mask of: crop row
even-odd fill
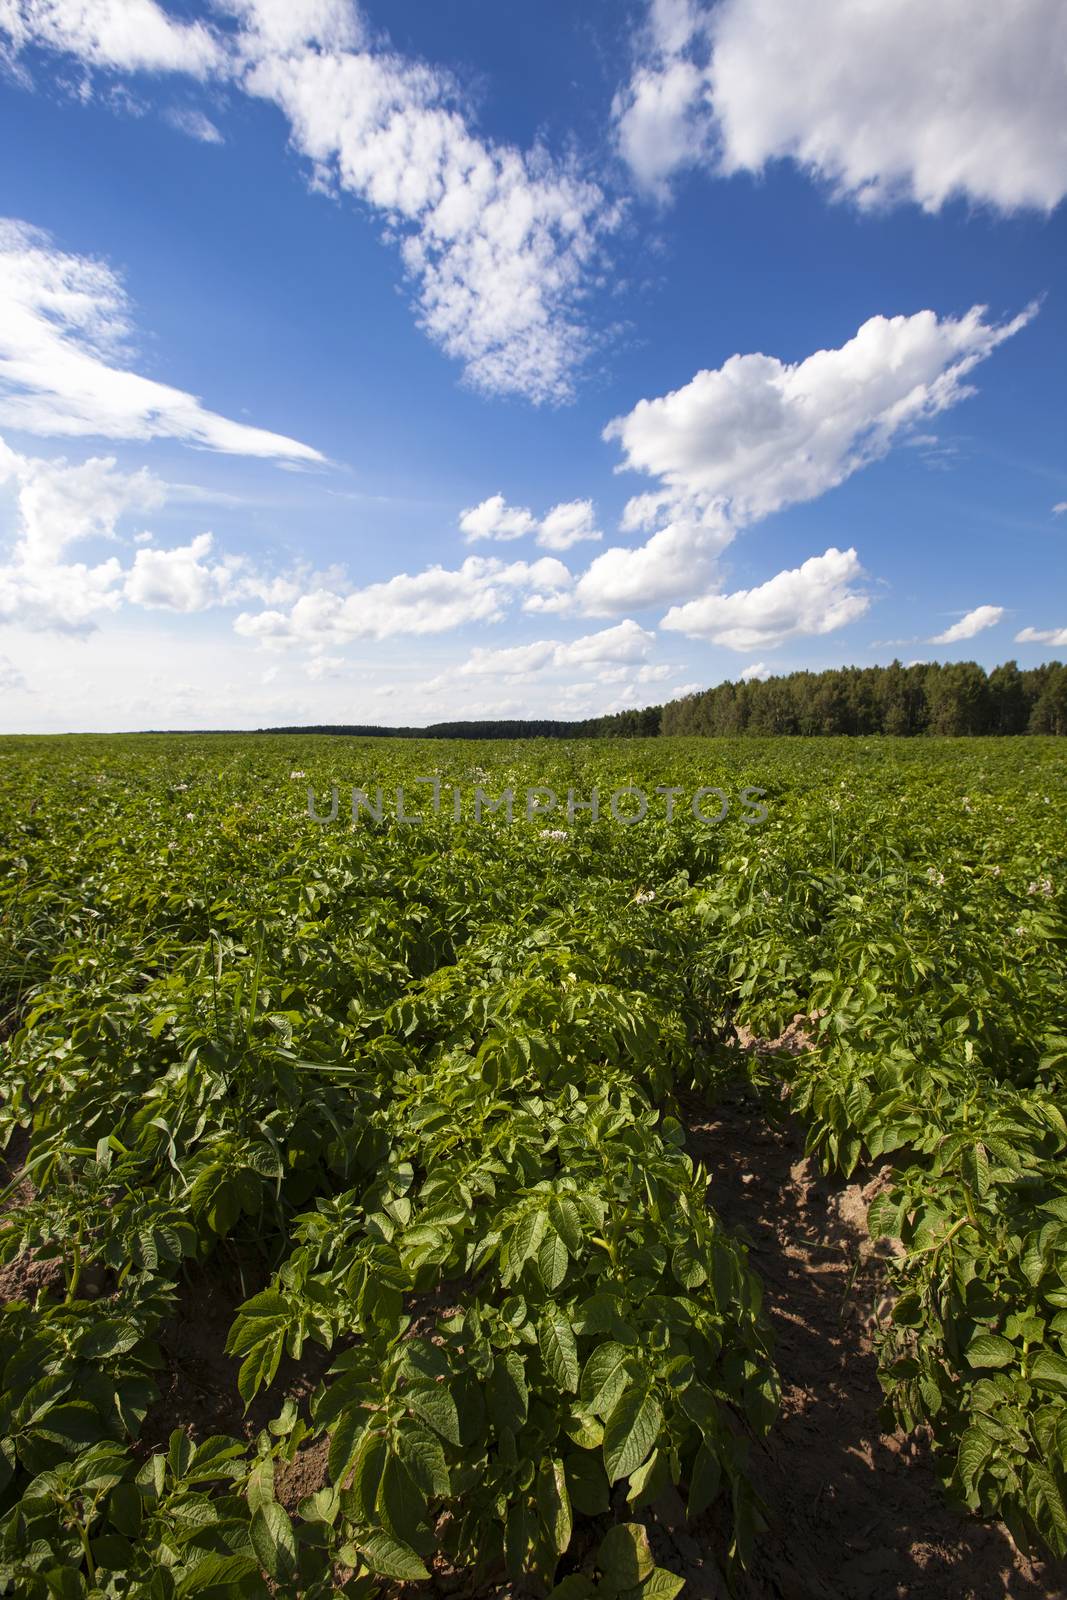
[[[706,1206],[707,1176],[688,1160],[672,1097],[677,1082],[718,1082],[714,1038],[742,1023],[769,1039],[799,1010],[817,1016],[808,1050],[751,1068],[752,1083],[805,1119],[811,1154],[845,1175],[880,1163],[888,1174],[869,1225],[899,1239],[895,1307],[880,1350],[889,1421],[930,1426],[949,1490],[960,1502],[1060,1551],[1067,1545],[1067,1193],[1064,1120],[1065,772],[1052,744],[912,746],[881,742],[811,747],[684,741],[486,749],[196,739],[8,745],[0,991],[18,1028],[3,1047],[3,1130],[31,1134],[26,1166],[9,1194],[1,1257],[53,1268],[59,1291],[8,1304],[1,1315],[0,1569],[10,1590],[31,1595],[261,1593],[265,1572],[282,1593],[370,1592],[379,1582],[421,1578],[438,1558],[490,1577],[505,1569],[579,1600],[593,1587],[668,1600],[679,1582],[654,1565],[639,1518],[674,1483],[694,1516],[715,1498],[742,1561],[761,1525],[744,1447],[770,1425],[777,1403],[756,1278]],[[444,784],[568,788],[759,786],[769,815],[759,827],[701,822],[687,807],[629,828],[591,819],[542,835],[537,823],[315,824],[304,814],[304,767],[323,795],[334,782],[393,785],[437,769]],[[266,1283],[241,1306],[229,1336],[241,1400],[274,1420],[252,1439],[174,1437],[159,1449],[160,1336],[212,1259]],[[320,1486],[296,1506],[278,1501],[292,1462],[321,1462]],[[285,1397],[287,1371],[326,1369],[307,1401]]]

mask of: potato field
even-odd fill
[[[716,1214],[716,1168],[692,1143],[693,1108],[724,1106],[754,1130],[796,1126],[815,1174],[864,1186],[878,1277],[872,1319],[885,1433],[914,1441],[932,1464],[931,1513],[997,1522],[1050,1573],[1067,1551],[1067,748],[1056,739],[700,739],[486,742],[240,735],[0,738],[0,1148],[6,1152],[0,1237],[0,1594],[44,1597],[192,1597],[519,1593],[568,1600],[664,1600],[700,1586],[672,1555],[669,1525],[705,1555],[710,1593],[742,1592],[774,1526],[758,1464],[778,1425],[782,1383],[758,1255],[745,1231]]]

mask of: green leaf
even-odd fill
[[[597,1566],[616,1590],[626,1590],[642,1584],[654,1571],[655,1563],[651,1553],[647,1531],[639,1523],[622,1523],[612,1528],[600,1543],[596,1558]]]
[[[328,1468],[332,1482],[339,1485],[344,1481],[360,1449],[365,1436],[368,1423],[368,1413],[361,1408],[352,1407],[339,1415],[330,1437]]]
[[[655,1500],[670,1485],[670,1473],[667,1455],[657,1447],[644,1463],[630,1474],[627,1498],[629,1505],[635,1509],[641,1505]]]
[[[397,1455],[390,1453],[385,1462],[376,1502],[376,1511],[386,1530],[400,1542],[428,1554],[432,1550],[433,1542],[425,1525],[427,1509],[426,1498],[403,1462]]]
[[[1038,1489],[1047,1508],[1059,1539],[1061,1551],[1067,1540],[1067,1508],[1053,1473],[1044,1465],[1035,1462],[1030,1468],[1030,1482]]]
[[[542,1316],[539,1329],[539,1344],[542,1358],[549,1373],[557,1388],[565,1392],[577,1392],[579,1380],[579,1364],[576,1339],[570,1323],[560,1308],[553,1303],[548,1303]]]
[[[975,1337],[968,1346],[965,1353],[969,1365],[976,1368],[1003,1368],[1017,1359],[1018,1353],[1015,1347],[1007,1340],[1000,1336],[986,1333]]]
[[[563,1462],[557,1458],[543,1463],[538,1473],[536,1485],[536,1498],[541,1521],[556,1555],[562,1555],[569,1546],[572,1529],[572,1511]]]
[[[260,1564],[269,1576],[277,1580],[286,1581],[294,1575],[297,1563],[295,1538],[291,1520],[283,1507],[273,1500],[258,1509],[252,1518],[249,1533],[253,1549]]]
[[[1049,1383],[1061,1388],[1067,1388],[1067,1359],[1049,1349],[1042,1349],[1035,1359],[1030,1372],[1031,1379],[1036,1382]]]
[[[450,1493],[450,1477],[444,1451],[438,1438],[428,1430],[413,1427],[402,1430],[399,1439],[400,1453],[416,1481],[428,1498],[444,1498]]]
[[[591,1353],[582,1372],[579,1393],[583,1408],[603,1418],[607,1417],[628,1385],[633,1367],[633,1352],[620,1344],[610,1342],[600,1346]]]
[[[239,1554],[221,1554],[212,1552],[195,1561],[177,1582],[176,1592],[177,1600],[202,1593],[208,1590],[227,1592],[227,1585],[235,1595],[242,1592],[237,1586],[260,1571],[257,1562],[251,1555]]]
[[[512,1231],[509,1244],[509,1265],[515,1273],[537,1252],[547,1227],[547,1218],[544,1210],[538,1208],[525,1213],[515,1225]]]
[[[384,1531],[357,1541],[357,1547],[366,1563],[379,1576],[404,1581],[419,1581],[429,1578],[429,1572],[416,1552]]]
[[[590,1579],[579,1573],[572,1573],[563,1578],[551,1591],[546,1600],[593,1600],[597,1592],[596,1587]]]
[[[406,1390],[404,1397],[410,1410],[449,1443],[458,1446],[462,1443],[456,1402],[448,1387],[440,1382],[427,1386],[411,1387]]]
[[[662,1567],[656,1567],[641,1587],[640,1600],[673,1600],[685,1586],[685,1579]]]
[[[274,1463],[272,1457],[265,1456],[256,1460],[249,1473],[246,1491],[246,1496],[250,1512],[254,1513],[273,1502],[275,1498],[274,1481]]]
[[[528,1392],[525,1377],[525,1367],[521,1356],[515,1351],[495,1354],[493,1368],[486,1386],[486,1398],[489,1414],[494,1426],[498,1431],[505,1428],[517,1433],[526,1420],[528,1412]]]
[[[550,1221],[571,1254],[578,1255],[582,1245],[582,1232],[579,1211],[574,1201],[567,1196],[554,1195],[549,1203],[548,1213]]]
[[[972,1427],[966,1430],[961,1439],[958,1460],[958,1469],[960,1477],[966,1491],[970,1491],[993,1449],[993,1443],[987,1436],[976,1428]]]
[[[974,1145],[964,1152],[962,1160],[963,1173],[968,1183],[973,1187],[980,1198],[984,1198],[988,1192],[990,1184],[990,1164],[987,1151],[983,1143],[977,1140]]]
[[[690,1479],[687,1503],[687,1517],[691,1520],[699,1515],[711,1505],[719,1493],[721,1482],[721,1466],[719,1458],[706,1438],[701,1443],[696,1453]]]
[[[611,1484],[627,1476],[643,1463],[658,1438],[663,1420],[661,1408],[653,1394],[643,1388],[633,1388],[621,1396],[606,1422],[603,1450],[605,1465]]]
[[[534,1541],[536,1530],[535,1520],[525,1500],[518,1500],[511,1505],[508,1511],[505,1525],[504,1544],[505,1562],[508,1574],[514,1581],[522,1578],[527,1571],[528,1555]]]
[[[546,1233],[538,1253],[538,1265],[547,1290],[552,1293],[561,1285],[566,1275],[569,1259],[567,1248],[563,1241],[553,1229]]]

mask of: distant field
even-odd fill
[[[730,1104],[762,1128],[792,1114],[825,1172],[868,1185],[870,1236],[886,1239],[876,1344],[890,1427],[929,1432],[950,1500],[1061,1556],[1067,1549],[1067,831],[1067,741],[1050,739],[689,739],[475,742],[224,735],[0,738],[0,1142],[9,1162],[0,1245],[0,1592],[26,1594],[262,1595],[368,1594],[397,1581],[516,1583],[576,1600],[594,1592],[670,1600],[686,1575],[664,1531],[664,1497],[684,1511],[710,1559],[755,1571],[769,1520],[752,1450],[775,1425],[780,1391],[758,1256],[717,1218],[692,1134],[693,1105]]]

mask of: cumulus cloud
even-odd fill
[[[28,560],[53,562],[69,544],[90,537],[113,539],[118,518],[129,512],[153,510],[163,504],[167,486],[145,468],[132,473],[119,470],[113,457],[93,458],[77,465],[22,456],[8,451],[8,476],[17,484],[17,507],[21,528],[21,546]],[[5,479],[3,463],[0,459],[0,483]]]
[[[764,662],[755,662],[741,671],[739,675],[740,680],[744,682],[766,680],[771,674],[771,670]]]
[[[506,541],[521,537],[534,531],[538,526],[537,521],[528,508],[508,506],[501,492],[487,498],[477,505],[462,511],[459,520],[459,527],[468,543],[483,539]]]
[[[667,602],[706,587],[714,580],[718,557],[734,535],[724,518],[708,512],[704,517],[678,517],[652,535],[643,545],[632,547],[616,546],[602,552],[577,581],[573,596],[574,604],[589,615],[605,615]]]
[[[652,0],[646,24],[637,37],[633,76],[614,104],[620,150],[644,189],[663,195],[676,171],[702,163],[721,175],[762,171],[770,160],[789,159],[827,184],[833,195],[866,206],[907,200],[933,212],[957,196],[1007,212],[1026,207],[1049,211],[1067,194],[1067,11],[1059,0],[937,0],[865,0],[807,0],[799,27],[794,0],[722,0],[712,8],[677,0]]]
[[[528,508],[509,506],[500,492],[461,513],[459,526],[468,543],[483,539],[506,541],[536,533],[536,542],[544,548],[559,551],[568,549],[580,542],[600,540],[603,534],[595,526],[596,519],[593,502],[587,498],[557,504],[539,521]]]
[[[821,350],[792,365],[763,354],[733,355],[719,369],[699,371],[687,385],[662,397],[640,401],[631,412],[608,423],[603,437],[620,442],[626,467],[661,479],[660,500],[718,504],[736,524],[749,522],[790,504],[816,498],[886,452],[903,429],[952,406],[974,391],[964,382],[971,370],[1037,314],[1033,305],[1005,324],[987,322],[985,307],[974,307],[961,318],[939,318],[929,309],[910,316],[872,317],[839,349]],[[632,503],[639,517],[655,507],[656,496],[644,496]]]
[[[1067,501],[1061,501],[1054,505],[1052,509],[1053,515],[1059,515],[1067,513]]]
[[[498,560],[471,556],[457,570],[434,566],[414,575],[404,573],[346,594],[323,587],[304,593],[288,611],[273,609],[256,614],[242,613],[234,622],[238,633],[267,645],[281,646],[303,642],[340,643],[357,639],[383,639],[397,635],[423,635],[447,632],[468,623],[500,621],[517,601],[548,597],[564,592],[572,582],[571,573],[558,561],[547,557],[534,562],[504,563]]]
[[[593,502],[589,498],[556,504],[543,518],[537,538],[538,544],[551,550],[566,550],[583,541],[599,541],[604,536],[596,526],[596,517]]]
[[[602,614],[680,599],[712,584],[718,557],[741,527],[792,504],[817,498],[884,454],[921,419],[939,413],[972,393],[967,374],[1036,314],[1032,306],[1004,325],[987,322],[984,308],[976,307],[959,319],[939,318],[930,310],[907,316],[870,318],[842,348],[820,351],[793,365],[763,354],[732,355],[719,369],[699,371],[684,387],[660,397],[644,400],[605,427],[604,438],[620,443],[624,458],[619,470],[637,470],[659,481],[656,488],[630,498],[623,515],[623,530],[656,529],[643,546],[605,549],[578,581],[572,601],[589,614]]]
[[[398,240],[421,327],[448,355],[462,362],[468,382],[489,394],[517,393],[537,402],[566,400],[589,347],[579,306],[603,236],[618,217],[599,186],[581,175],[573,163],[556,161],[541,147],[528,152],[486,140],[474,132],[453,82],[446,73],[369,44],[354,10],[329,5],[300,8],[300,25],[291,27],[278,0],[240,0],[240,82],[247,92],[278,104],[290,122],[292,144],[312,162],[316,184],[348,192],[378,212]]]
[[[566,642],[546,640],[505,648],[476,648],[458,670],[461,676],[531,677],[550,669],[586,669],[608,663],[622,665],[624,676],[629,666],[645,661],[654,643],[654,635],[631,619],[626,619],[615,626]]]
[[[206,562],[213,543],[211,534],[199,534],[188,546],[167,550],[150,547],[151,533],[144,529],[133,537],[139,548],[129,570],[114,555],[96,564],[69,560],[70,547],[87,540],[115,541],[121,518],[162,506],[169,486],[145,469],[133,472],[120,471],[113,457],[92,458],[77,464],[25,456],[13,451],[0,438],[0,486],[13,491],[17,530],[8,556],[0,561],[0,622],[15,622],[36,628],[83,633],[93,628],[103,614],[117,610],[123,601],[150,608],[185,612],[257,599],[268,605],[294,600],[301,591],[294,577],[262,577],[243,556],[228,556]]]
[[[220,452],[298,462],[322,462],[321,453],[297,441],[229,419],[205,409],[197,397],[138,374],[123,365],[130,330],[128,302],[121,281],[105,263],[60,251],[46,233],[18,221],[0,219],[0,423],[44,436],[99,436],[136,441],[164,436]]]
[[[670,609],[660,626],[739,651],[774,647],[795,636],[828,634],[865,614],[870,600],[855,586],[864,573],[854,549],[842,551],[832,547],[821,556],[809,558],[799,568],[783,571],[761,586],[728,594],[709,595]]]
[[[793,366],[762,355],[734,356],[718,370],[702,372],[681,389],[658,399],[642,401],[627,415],[608,424],[603,436],[621,441],[625,466],[659,478],[659,488],[630,498],[623,517],[623,530],[657,529],[642,546],[611,548],[596,558],[574,587],[573,604],[592,615],[683,599],[712,585],[719,557],[741,527],[795,502],[817,497],[886,452],[917,418],[943,410],[973,391],[963,382],[970,369],[1033,315],[1030,309],[1008,325],[990,326],[979,307],[962,319],[939,321],[931,311],[893,319],[873,318],[840,350],[822,351]]]
[[[76,56],[86,66],[111,71],[182,72],[201,79],[226,70],[227,57],[216,35],[200,21],[185,23],[170,16],[152,0],[17,0],[0,0],[0,39],[6,36],[9,51],[15,56],[31,44],[52,51]]]
[[[1014,642],[1039,644],[1055,647],[1067,646],[1067,627],[1058,629],[1038,630],[1032,627],[1026,627],[1016,634]]]
[[[972,638],[982,631],[999,623],[1004,616],[1004,607],[992,605],[981,605],[968,612],[956,623],[940,634],[932,638],[929,642],[946,644],[958,642]]]
[[[231,605],[254,598],[267,603],[282,603],[295,599],[299,590],[292,579],[281,577],[266,579],[257,574],[242,556],[225,556],[216,560],[210,559],[214,543],[213,534],[206,532],[194,537],[188,545],[168,549],[142,548],[137,551],[132,567],[125,576],[123,595],[126,600],[143,608],[183,613],[199,612],[216,606]]]

